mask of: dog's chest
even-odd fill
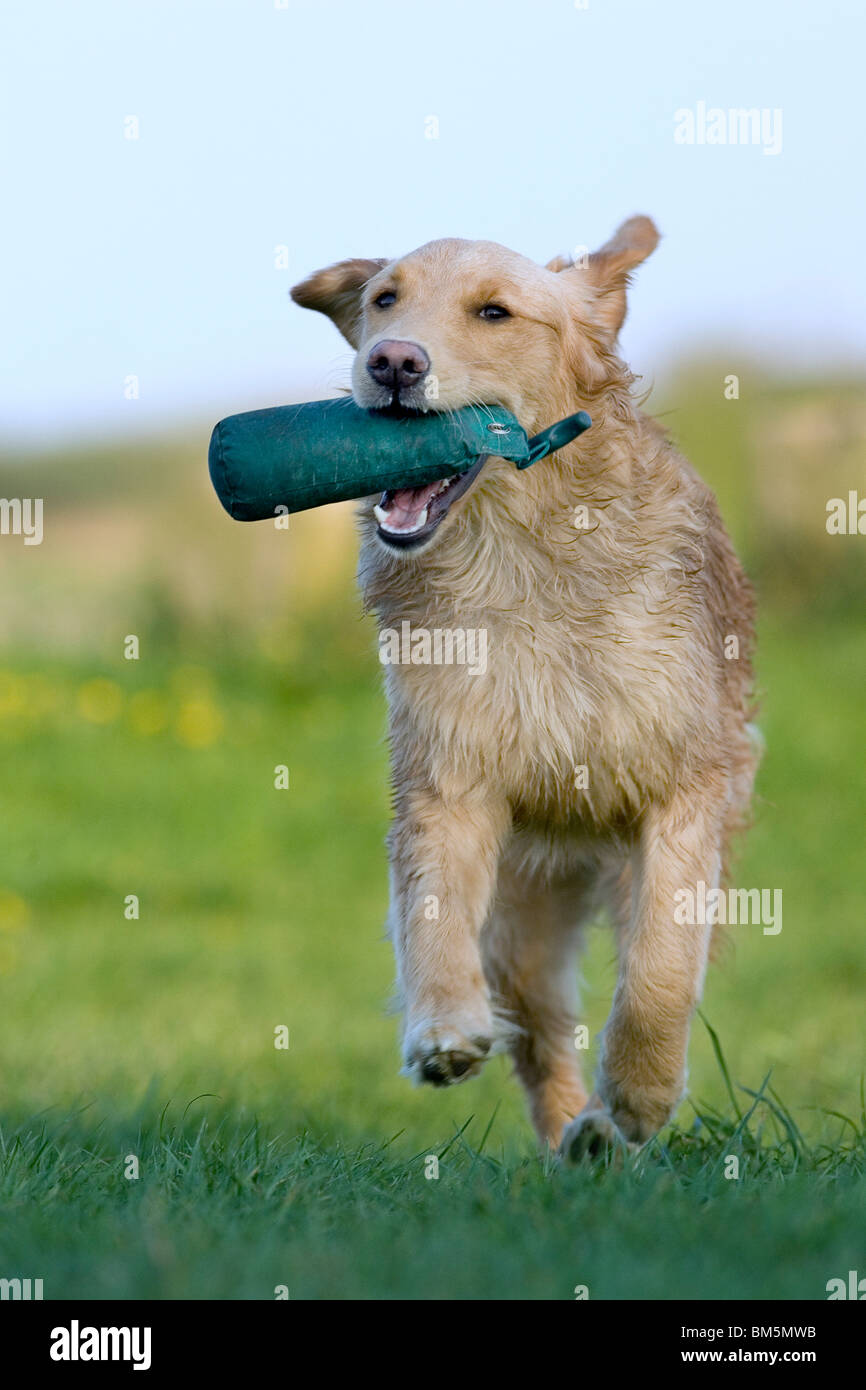
[[[490,610],[428,611],[383,622],[380,632],[380,658],[386,668],[389,699],[423,750],[430,773],[473,784],[482,778],[500,787],[527,818],[610,820],[634,807],[670,777],[672,750],[682,741],[683,676],[679,660],[658,657],[654,635],[629,631],[628,614],[587,610],[574,604],[526,614]]]

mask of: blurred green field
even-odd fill
[[[230,523],[206,489],[203,440],[170,441],[3,463],[3,495],[45,496],[45,543],[0,542],[0,735],[3,856],[0,865],[0,1275],[44,1276],[46,1297],[270,1297],[280,1283],[295,1297],[569,1298],[581,1282],[597,1297],[822,1297],[826,1279],[863,1263],[864,890],[866,622],[862,538],[826,536],[825,501],[863,483],[864,396],[858,383],[752,384],[739,402],[727,402],[709,366],[669,390],[664,418],[718,495],[759,588],[761,723],[767,742],[752,833],[743,844],[736,884],[783,889],[784,929],[775,937],[744,926],[709,977],[703,1011],[720,1037],[733,1083],[758,1091],[767,1074],[797,1128],[766,1097],[741,1131],[707,1030],[696,1022],[691,1053],[691,1097],[669,1142],[653,1146],[635,1171],[547,1175],[535,1155],[520,1096],[504,1058],[493,1059],[480,1080],[444,1093],[413,1089],[399,1076],[395,1020],[386,1015],[393,963],[385,940],[387,795],[383,705],[372,629],[352,591],[352,527],[344,509],[294,519],[290,534]],[[584,1012],[594,1038],[604,1021],[613,981],[612,941],[597,929],[584,965]],[[723,1180],[719,1159],[740,1152],[747,1172],[741,1185]],[[424,1158],[447,1148],[438,1182],[424,1179]],[[123,1178],[126,1154],[140,1157],[139,1181]],[[139,636],[140,659],[123,659],[126,635]],[[278,764],[289,767],[289,790],[273,786]],[[128,895],[139,898],[139,919],[124,916]],[[278,1027],[289,1028],[289,1049],[274,1048]]]

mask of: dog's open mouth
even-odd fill
[[[469,470],[422,487],[385,491],[374,509],[379,537],[388,544],[397,548],[409,548],[420,545],[431,537],[443,520],[452,505],[467,492],[477,477],[486,461],[486,455],[482,455]]]

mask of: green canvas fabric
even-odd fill
[[[209,449],[210,476],[221,503],[234,519],[249,521],[272,518],[281,506],[293,512],[394,489],[422,486],[469,469],[482,454],[501,456],[522,467],[533,461],[528,437],[513,415],[501,407],[468,408],[402,418],[365,411],[348,398],[261,409],[228,417],[215,426]]]

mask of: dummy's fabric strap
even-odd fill
[[[525,469],[546,456],[563,448],[591,426],[592,422],[587,412],[580,411],[555,423],[529,440],[529,457],[524,461],[517,461],[517,469]]]

